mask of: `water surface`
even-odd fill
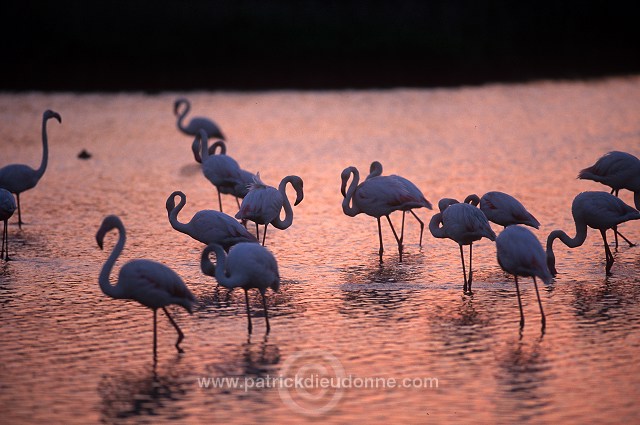
[[[570,210],[572,198],[583,190],[607,190],[603,185],[575,179],[577,172],[613,148],[640,155],[640,77],[587,82],[546,82],[451,89],[313,92],[188,93],[195,114],[213,117],[228,136],[228,155],[275,187],[286,174],[304,178],[305,200],[294,209],[294,223],[287,231],[269,230],[266,243],[278,260],[282,282],[280,293],[268,293],[272,332],[266,336],[260,297],[253,293],[254,333],[247,335],[243,292],[220,289],[198,269],[202,244],[170,228],[165,209],[166,197],[176,189],[188,195],[180,219],[185,222],[200,209],[217,209],[216,191],[201,173],[190,152],[191,139],[176,131],[172,101],[185,93],[141,94],[0,94],[0,166],[17,162],[37,166],[41,156],[40,123],[45,108],[61,113],[62,123],[49,121],[50,166],[36,188],[22,195],[24,227],[19,230],[14,217],[9,232],[12,261],[0,264],[0,410],[10,423],[113,423],[211,422],[347,423],[366,416],[368,423],[481,422],[630,422],[639,416],[640,370],[637,359],[640,346],[640,250],[620,245],[610,278],[604,275],[604,254],[599,233],[591,231],[584,245],[574,250],[555,245],[559,274],[553,284],[540,288],[548,326],[543,334],[533,285],[525,278],[522,285],[526,325],[521,332],[513,279],[499,270],[494,243],[484,240],[474,245],[474,295],[463,296],[459,250],[453,241],[432,238],[427,230],[420,248],[417,221],[407,217],[404,262],[399,262],[394,240],[386,224],[384,263],[379,264],[376,220],[366,216],[348,217],[341,212],[340,171],[353,164],[366,176],[371,160],[382,161],[386,174],[397,173],[412,180],[435,206],[441,197],[463,198],[468,194],[499,190],[515,195],[543,224],[535,233],[542,242],[557,227],[574,234]],[[110,233],[101,252],[94,234],[107,213],[121,216],[129,237],[115,271],[128,259],[148,258],[165,263],[179,273],[199,300],[192,317],[176,306],[170,309],[185,333],[184,354],[176,354],[174,329],[160,314],[158,363],[152,359],[152,312],[135,302],[109,299],[100,290],[96,278],[117,237]],[[296,375],[350,378],[351,388],[202,388],[204,378],[239,378],[241,384]],[[407,385],[354,388],[368,377]],[[640,242],[639,223],[620,226],[628,238]],[[236,213],[235,199],[223,197],[225,212]],[[84,148],[94,156],[86,162],[75,157]],[[418,210],[419,216],[427,223],[434,211]],[[622,192],[622,199],[632,204],[631,193]]]

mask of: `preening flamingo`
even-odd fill
[[[634,201],[636,209],[640,209],[640,159],[626,152],[612,151],[607,153],[600,158],[591,166],[580,171],[577,178],[591,180],[601,183],[612,188],[610,193],[617,197],[620,189],[626,189],[634,192]],[[618,247],[618,234],[631,246],[635,245],[616,230],[614,230],[615,238],[615,246]]]
[[[544,329],[546,324],[546,320],[542,305],[536,280],[536,276],[541,278],[545,284],[550,284],[553,278],[547,266],[544,250],[535,235],[529,230],[521,226],[516,225],[512,225],[505,228],[496,238],[497,256],[498,263],[504,271],[514,276],[520,314],[520,327],[523,327],[525,322],[522,305],[518,281],[518,276],[532,277],[540,310],[542,327]]]
[[[230,248],[228,255],[224,252],[223,247],[217,244],[208,245],[203,251],[201,258],[201,269],[204,274],[215,277],[219,284],[229,289],[242,288],[245,292],[245,298],[248,321],[248,333],[252,332],[251,315],[248,296],[248,289],[257,288],[261,292],[266,324],[266,333],[270,332],[266,298],[266,291],[269,287],[274,291],[279,291],[280,279],[276,259],[266,248],[259,244],[241,243]],[[216,255],[216,265],[210,262],[209,255],[213,250]]]
[[[385,176],[397,180],[398,184],[404,186],[408,193],[410,198],[417,199],[424,199],[429,206],[425,208],[432,209],[431,204],[426,199],[418,187],[406,178],[396,175]],[[409,211],[418,222],[420,227],[420,234],[419,245],[421,248],[423,239],[424,227],[424,223],[416,214],[412,209],[404,210],[403,208],[403,213],[401,235],[403,234],[405,215],[406,211]],[[368,180],[375,177],[381,176],[383,171],[383,167],[381,163],[377,161],[373,161],[370,165],[370,173],[365,180]],[[401,240],[403,240],[403,236],[401,236]]]
[[[199,211],[186,223],[182,223],[178,221],[178,215],[186,203],[186,195],[180,191],[175,191],[167,198],[166,207],[170,223],[173,228],[192,237],[194,239],[207,245],[213,243],[220,244],[227,251],[235,244],[243,242],[258,243],[258,240],[243,226],[234,218],[222,212],[211,210],[203,210]],[[175,196],[180,197],[180,202],[176,207],[175,203]]]
[[[341,174],[341,192],[344,197],[342,204],[343,212],[351,218],[362,212],[377,219],[379,238],[379,250],[380,262],[382,262],[384,249],[383,244],[380,217],[386,217],[398,245],[399,258],[402,262],[402,248],[404,225],[404,212],[417,208],[425,208],[432,209],[431,205],[417,188],[410,182],[402,177],[393,175],[389,176],[371,175],[359,185],[359,172],[356,167],[351,166],[344,169]],[[401,236],[397,235],[389,216],[393,211],[403,211],[403,218]],[[347,184],[353,174],[353,178],[347,190]],[[378,171],[382,172],[381,165]]]
[[[214,143],[222,148],[220,154],[209,155],[208,139],[206,133],[201,129],[194,142],[198,144],[201,148],[202,162],[201,166],[204,176],[215,186],[218,193],[219,207],[222,212],[221,193],[234,195],[239,206],[238,198],[244,198],[248,191],[248,185],[253,181],[253,175],[245,171],[242,171],[236,160],[226,154],[226,144],[222,141],[218,141]]]
[[[197,135],[200,129],[204,130],[210,138],[226,139],[218,125],[210,119],[202,117],[193,117],[185,127],[184,123],[185,117],[189,113],[191,106],[190,102],[185,98],[179,98],[174,101],[174,114],[178,117],[177,122],[177,126],[180,131],[186,135],[193,136]]]
[[[587,226],[600,231],[604,243],[605,255],[605,272],[609,276],[614,259],[606,239],[606,230],[611,229],[615,230],[619,224],[632,220],[640,219],[640,212],[625,203],[613,195],[606,192],[593,191],[579,193],[574,199],[572,205],[572,213],[576,229],[576,235],[573,239],[561,230],[554,230],[548,235],[546,248],[548,268],[554,276],[558,274],[555,265],[555,256],[553,250],[553,243],[555,239],[559,239],[570,248],[580,247],[585,241],[587,236]]]
[[[9,260],[8,247],[8,220],[13,214],[16,209],[16,204],[15,200],[13,196],[8,190],[0,188],[0,218],[3,222],[2,250],[0,250],[0,260],[4,258],[7,262]]]
[[[432,218],[429,224],[429,228],[432,235],[437,238],[448,238],[459,244],[464,280],[463,292],[471,294],[472,276],[472,252],[473,242],[479,240],[484,237],[495,242],[496,236],[483,212],[474,206],[466,203],[460,203],[454,199],[444,198],[439,201],[439,206],[440,212],[435,214]],[[463,245],[469,245],[469,269],[468,280],[466,272],[463,249]]]
[[[283,230],[291,226],[293,219],[293,210],[286,193],[286,185],[290,183],[296,192],[296,199],[293,206],[297,206],[304,198],[303,188],[303,181],[299,176],[291,175],[287,176],[281,180],[278,189],[274,187],[264,184],[261,180],[258,173],[255,177],[253,182],[249,187],[249,191],[243,200],[239,211],[234,217],[244,220],[253,221],[256,225],[257,238],[259,238],[259,232],[258,227],[260,224],[264,225],[264,231],[262,241],[264,247],[267,228],[269,224],[278,229]],[[285,217],[283,221],[280,217],[280,212],[284,207]]]
[[[495,191],[490,191],[483,195],[481,198],[474,194],[467,196],[463,203],[469,203],[475,206],[479,206],[480,210],[484,213],[488,220],[504,227],[516,224],[524,224],[538,229],[540,225],[539,221],[514,197],[503,192]]]
[[[27,165],[23,164],[10,164],[0,169],[0,188],[6,189],[16,195],[17,203],[19,229],[23,223],[21,217],[20,198],[20,194],[25,191],[35,187],[44,174],[48,163],[48,140],[46,123],[49,119],[54,118],[61,124],[61,116],[57,113],[47,109],[43,114],[42,123],[42,137],[43,153],[41,163],[38,169],[34,169]]]
[[[175,304],[183,307],[191,314],[193,305],[196,299],[186,286],[180,277],[171,269],[163,264],[146,259],[131,260],[121,267],[116,285],[112,285],[109,278],[112,268],[123,249],[126,241],[126,234],[124,226],[120,218],[114,215],[106,216],[96,234],[96,240],[99,247],[103,249],[104,234],[115,228],[119,231],[119,239],[104,265],[99,275],[99,284],[102,291],[107,295],[116,299],[129,299],[134,300],[153,310],[154,335],[153,340],[153,351],[155,360],[157,349],[157,309],[161,308],[178,333],[178,338],[175,346],[179,353],[183,351],[179,344],[184,339],[184,334],[166,309],[168,305]]]

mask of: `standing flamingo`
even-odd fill
[[[553,275],[558,275],[555,266],[555,257],[552,249],[554,240],[559,239],[570,248],[580,247],[585,241],[587,236],[587,226],[600,231],[604,243],[605,253],[605,271],[608,276],[614,260],[606,238],[606,230],[611,229],[615,230],[619,224],[632,220],[640,219],[640,212],[628,205],[618,198],[606,192],[593,191],[579,193],[574,199],[572,205],[572,213],[576,229],[576,237],[570,238],[563,230],[555,230],[550,233],[547,239],[547,262],[549,269]]]
[[[105,218],[96,234],[96,240],[99,247],[103,250],[103,242],[105,234],[114,228],[119,231],[119,239],[104,265],[99,276],[99,285],[104,294],[116,299],[129,299],[137,301],[153,310],[153,320],[154,326],[153,347],[154,359],[156,358],[157,348],[157,309],[161,307],[167,317],[178,333],[178,338],[175,346],[178,352],[183,352],[179,345],[184,338],[184,334],[165,307],[172,304],[183,306],[191,315],[193,304],[197,301],[179,276],[170,268],[160,263],[145,259],[131,260],[121,267],[116,285],[112,285],[109,278],[111,271],[125,244],[126,238],[125,228],[120,218],[114,215],[110,215]]]
[[[475,206],[480,205],[480,210],[484,213],[488,220],[504,227],[516,224],[524,224],[538,229],[540,225],[539,221],[514,197],[503,192],[495,191],[489,191],[480,198],[474,194],[467,196],[463,203],[469,203]]]
[[[429,229],[432,235],[437,238],[448,238],[459,244],[464,280],[463,292],[471,295],[472,275],[472,243],[484,237],[489,239],[495,242],[496,236],[483,212],[472,205],[465,203],[460,203],[454,199],[444,198],[439,201],[439,206],[440,212],[435,214],[432,218],[429,224]],[[463,245],[469,245],[469,275],[467,280],[463,249]]]
[[[612,188],[610,193],[617,197],[620,189],[626,189],[634,192],[634,201],[636,209],[640,209],[640,159],[626,152],[612,151],[607,153],[600,158],[591,166],[580,171],[577,178],[591,180],[601,183]],[[618,248],[618,234],[631,246],[635,245],[620,233],[614,229],[615,239],[615,247]]]
[[[418,187],[406,178],[396,175],[389,175],[388,178],[392,179],[396,179],[398,184],[405,187],[406,191],[409,193],[409,197],[413,199],[424,199],[429,206],[427,208],[432,210],[431,204],[426,199]],[[409,211],[418,222],[420,226],[420,234],[419,245],[421,248],[423,239],[424,227],[424,223],[416,214],[412,209],[404,210],[403,208],[403,213],[401,235],[403,234],[405,215],[406,211]],[[370,165],[370,173],[365,180],[368,180],[375,177],[381,176],[383,171],[383,167],[381,163],[377,161],[373,161]]]
[[[43,153],[41,163],[37,170],[30,167],[24,164],[10,164],[0,169],[0,188],[4,188],[16,195],[18,211],[18,222],[20,230],[23,223],[21,218],[20,197],[20,193],[35,187],[44,174],[48,163],[48,141],[46,125],[49,119],[54,118],[61,124],[61,116],[57,113],[47,109],[43,114],[42,123],[42,137]]]
[[[266,332],[270,333],[270,327],[265,293],[268,287],[275,291],[279,291],[280,279],[276,259],[267,249],[259,244],[239,243],[230,249],[227,256],[224,251],[223,247],[217,244],[210,244],[203,251],[201,258],[201,269],[204,274],[215,277],[219,284],[231,290],[237,287],[244,289],[248,323],[248,334],[252,333],[252,325],[248,294],[248,289],[257,288],[261,292],[266,324]],[[209,258],[209,253],[215,251],[217,264],[213,265]]]
[[[212,210],[202,210],[197,212],[188,223],[182,223],[178,221],[178,215],[186,203],[186,195],[180,191],[175,191],[167,198],[166,207],[170,223],[173,228],[192,237],[194,239],[207,245],[214,243],[222,245],[226,252],[231,246],[243,242],[258,243],[258,240],[243,226],[236,220],[232,217],[224,213]],[[180,202],[176,207],[175,203],[175,197],[180,196]]]
[[[174,115],[178,116],[177,123],[178,129],[183,133],[190,136],[195,136],[198,132],[201,129],[205,131],[209,137],[221,139],[225,140],[225,137],[217,124],[208,118],[200,117],[193,117],[186,127],[183,122],[191,107],[190,102],[185,98],[177,98],[174,103]]]
[[[4,224],[3,228],[2,245],[2,250],[0,250],[0,259],[3,259],[3,255],[6,254],[4,257],[5,261],[9,261],[8,248],[8,220],[13,214],[16,208],[16,204],[15,200],[13,196],[8,190],[0,188],[0,220],[2,220]]]
[[[286,193],[286,186],[289,182],[296,192],[296,199],[293,206],[297,206],[304,198],[303,188],[303,180],[298,176],[293,175],[287,176],[281,180],[278,189],[274,187],[264,184],[261,180],[258,173],[250,186],[249,191],[243,200],[239,211],[235,216],[236,218],[255,222],[256,226],[257,238],[259,238],[259,232],[258,228],[259,224],[264,224],[264,231],[262,241],[264,247],[267,228],[269,224],[278,229],[283,230],[291,226],[293,219],[293,210]],[[280,212],[284,207],[285,215],[284,221],[280,219]]]
[[[222,213],[222,208],[221,193],[234,195],[239,206],[238,198],[244,198],[248,191],[247,185],[251,183],[253,175],[241,169],[236,160],[226,154],[226,144],[222,141],[218,141],[213,144],[221,147],[221,154],[209,155],[208,138],[204,131],[201,129],[193,144],[198,143],[201,148],[202,164],[202,171],[205,177],[215,186],[218,193],[219,207]]]
[[[531,276],[533,280],[541,315],[542,330],[544,330],[546,324],[546,320],[543,309],[536,280],[536,276],[543,280],[545,284],[550,284],[553,278],[547,266],[545,259],[545,253],[539,241],[531,231],[521,226],[513,225],[504,229],[496,239],[497,255],[497,259],[499,264],[504,271],[514,276],[520,314],[520,327],[522,328],[525,322],[522,305],[518,281],[518,276]]]
[[[415,208],[433,208],[419,190],[411,190],[412,183],[407,184],[408,180],[398,176],[391,176],[371,175],[359,185],[359,172],[356,167],[351,166],[344,169],[341,174],[341,192],[344,197],[342,204],[343,212],[351,218],[362,212],[377,219],[379,234],[379,255],[381,263],[384,250],[380,218],[385,215],[398,245],[399,259],[402,262],[402,248],[404,225],[404,213]],[[403,211],[403,219],[400,238],[395,230],[389,216],[393,211]],[[347,183],[353,174],[353,178],[347,190]],[[379,168],[381,174],[381,164]]]

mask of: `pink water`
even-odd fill
[[[0,166],[18,162],[38,166],[41,154],[40,121],[45,108],[60,112],[63,124],[49,121],[50,166],[36,188],[21,196],[25,226],[20,231],[13,218],[9,233],[12,261],[0,264],[0,412],[6,423],[160,423],[178,421],[185,423],[346,423],[366,418],[367,423],[520,422],[630,422],[638,419],[640,388],[640,248],[620,245],[610,278],[604,275],[604,254],[599,233],[591,231],[584,246],[572,250],[556,244],[558,278],[540,291],[548,322],[544,334],[531,281],[522,279],[525,328],[521,333],[514,283],[498,267],[494,243],[484,240],[474,245],[474,295],[463,296],[459,250],[452,241],[433,238],[427,231],[420,249],[416,221],[407,218],[404,261],[400,264],[392,234],[384,226],[384,265],[379,265],[376,220],[366,216],[348,217],[341,212],[340,171],[353,164],[366,176],[371,160],[382,161],[386,174],[399,174],[413,181],[434,205],[442,198],[499,190],[515,195],[543,224],[535,233],[543,243],[550,231],[561,228],[573,235],[570,207],[574,195],[585,190],[607,190],[603,185],[575,179],[577,172],[611,149],[640,155],[640,76],[591,82],[546,82],[451,89],[312,92],[299,91],[134,94],[0,94]],[[266,336],[260,298],[253,293],[254,333],[247,334],[243,291],[220,290],[198,269],[202,244],[170,228],[164,202],[174,189],[185,192],[188,203],[179,217],[186,222],[197,210],[217,208],[216,191],[201,173],[190,152],[191,139],[176,131],[172,100],[183,95],[190,97],[193,114],[213,117],[229,138],[227,153],[275,187],[286,174],[304,178],[305,200],[294,209],[294,224],[285,231],[270,229],[266,244],[278,260],[282,282],[280,293],[268,293],[272,331]],[[175,331],[160,314],[158,364],[152,358],[152,312],[136,303],[106,298],[96,278],[117,236],[108,235],[102,252],[93,239],[104,215],[119,214],[128,230],[128,240],[115,272],[128,259],[149,258],[172,266],[199,299],[193,316],[174,306],[170,309],[186,336],[180,356],[174,348]],[[281,388],[266,379],[298,374],[346,377],[348,388]],[[203,378],[236,378],[240,385],[203,388]],[[640,242],[640,222],[620,226],[626,237]],[[235,199],[224,197],[224,211],[235,213]],[[375,388],[358,386],[367,378],[380,378]],[[84,148],[94,155],[86,162],[75,157]],[[434,211],[416,211],[427,223]],[[621,192],[621,198],[632,205],[631,193]]]

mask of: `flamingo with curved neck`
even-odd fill
[[[464,203],[468,203],[474,206],[479,206],[480,210],[484,213],[488,220],[504,227],[516,224],[524,224],[538,229],[540,225],[539,221],[515,198],[507,193],[496,191],[491,191],[484,194],[481,198],[474,194],[469,195],[465,198]]]
[[[180,191],[175,191],[167,198],[166,207],[170,224],[176,230],[190,236],[194,239],[207,245],[213,243],[220,244],[227,251],[235,244],[243,242],[258,243],[258,240],[243,226],[236,220],[232,217],[222,212],[211,210],[203,210],[199,211],[193,216],[189,222],[183,223],[178,220],[178,215],[186,204],[186,195]],[[176,207],[175,200],[176,195],[181,199],[179,203]]]
[[[266,299],[266,291],[269,287],[275,292],[279,291],[280,279],[276,259],[266,248],[258,244],[240,243],[231,248],[227,255],[222,246],[216,244],[210,244],[203,251],[201,257],[201,269],[204,274],[214,277],[219,284],[231,290],[235,288],[242,288],[245,292],[245,298],[248,321],[248,333],[252,332],[251,314],[248,296],[248,289],[257,288],[261,294],[266,323],[266,332],[270,333],[270,327]],[[211,263],[209,255],[213,250],[216,255],[216,264]]]
[[[191,108],[190,102],[185,98],[179,98],[174,101],[174,113],[177,117],[177,128],[183,133],[190,136],[195,136],[200,129],[204,130],[209,136],[214,138],[225,139],[224,135],[217,124],[208,118],[200,117],[193,117],[187,125],[184,125],[184,121]]]
[[[35,187],[44,174],[46,170],[48,162],[48,148],[47,121],[53,117],[61,124],[61,117],[58,113],[51,110],[47,110],[43,113],[42,124],[42,142],[43,150],[41,162],[38,169],[34,169],[27,165],[23,164],[10,164],[0,169],[0,188],[3,188],[16,195],[18,214],[18,219],[19,229],[23,223],[21,217],[20,198],[20,194],[25,191]]]
[[[166,309],[168,305],[174,304],[184,307],[191,315],[193,304],[197,301],[182,280],[173,270],[161,263],[145,259],[131,260],[121,267],[116,285],[112,285],[110,281],[110,275],[114,265],[124,248],[126,240],[126,231],[120,218],[114,215],[106,216],[96,234],[96,240],[98,245],[102,250],[105,234],[116,228],[119,233],[118,241],[101,269],[98,280],[100,287],[104,294],[116,299],[129,299],[137,301],[143,305],[152,309],[154,326],[153,347],[154,359],[156,358],[157,348],[157,310],[161,308],[178,333],[178,338],[175,346],[179,353],[183,351],[179,344],[184,339],[184,334]]]
[[[576,230],[576,236],[572,238],[562,230],[555,230],[550,233],[547,239],[546,251],[548,267],[552,274],[556,277],[555,256],[553,250],[553,243],[555,239],[559,239],[570,248],[580,247],[585,241],[587,236],[587,226],[599,230],[604,243],[605,255],[605,272],[608,276],[615,259],[608,245],[605,231],[609,229],[617,230],[618,225],[630,220],[640,219],[640,212],[625,203],[615,196],[606,192],[588,191],[577,194],[572,203],[572,214]]]
[[[262,244],[264,247],[266,237],[267,227],[270,224],[277,229],[284,230],[290,227],[293,222],[293,209],[286,193],[286,185],[290,183],[296,192],[296,199],[293,206],[297,206],[304,198],[303,181],[299,176],[291,175],[284,177],[281,181],[277,189],[262,182],[258,173],[255,177],[253,182],[249,187],[249,191],[243,200],[239,212],[234,216],[238,219],[253,221],[256,225],[256,231],[258,239],[259,237],[259,224],[265,225],[262,240]],[[284,219],[279,218],[283,208],[285,215]]]

